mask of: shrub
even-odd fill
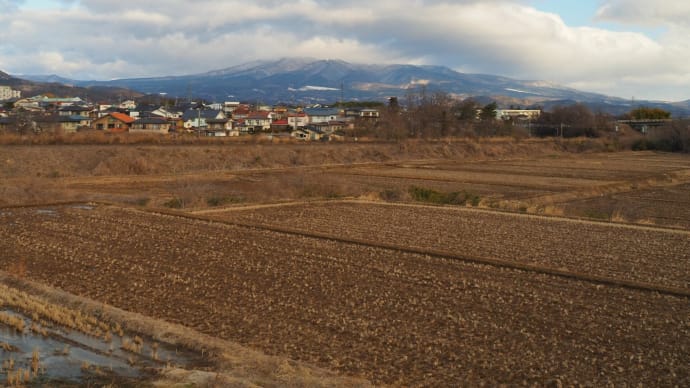
[[[245,198],[229,195],[227,196],[214,196],[207,198],[207,205],[213,207],[236,203],[240,203],[244,201]]]
[[[588,209],[583,212],[583,215],[587,218],[602,220],[608,220],[611,218],[609,213],[608,213],[604,211],[593,209]]]
[[[385,201],[398,201],[401,199],[402,195],[400,191],[396,189],[388,189],[381,191],[379,194],[380,198]]]
[[[146,197],[142,197],[135,200],[134,203],[138,206],[144,207],[150,202],[150,198]]]
[[[447,201],[446,196],[442,193],[431,189],[413,186],[409,188],[409,192],[413,200],[421,202],[439,203],[443,203]]]
[[[432,189],[413,186],[409,189],[410,196],[416,201],[438,204],[443,204],[464,205],[468,203],[472,206],[478,206],[480,202],[480,198],[478,195],[464,191],[447,193],[440,192]]]
[[[176,197],[164,203],[163,202],[163,206],[170,208],[177,209],[183,208],[184,206],[184,201],[179,198]]]
[[[652,150],[656,149],[654,143],[648,139],[644,138],[643,139],[639,139],[632,143],[631,150],[636,151]]]

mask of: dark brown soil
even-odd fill
[[[182,324],[223,339],[228,339],[271,353],[301,360],[348,374],[362,375],[380,384],[436,386],[562,383],[566,385],[625,385],[686,386],[690,384],[690,324],[690,304],[686,298],[518,270],[478,264],[299,235],[109,207],[69,207],[6,209],[0,217],[0,266],[15,269],[17,261],[24,261],[26,277],[118,307]],[[576,229],[569,236],[575,240],[585,238]],[[613,240],[606,249],[613,251],[620,248]],[[495,245],[506,243],[506,237],[496,237]]]

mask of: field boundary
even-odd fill
[[[184,212],[185,214],[200,215],[229,212],[278,207],[297,206],[307,204],[347,203],[396,207],[403,207],[437,209],[441,209],[459,212],[469,212],[498,214],[517,217],[541,219],[552,221],[556,220],[565,222],[591,224],[639,230],[645,230],[690,235],[690,230],[674,227],[659,225],[646,225],[644,224],[616,222],[603,220],[596,220],[587,218],[561,215],[547,215],[541,214],[525,213],[507,209],[498,209],[479,207],[456,206],[423,204],[408,202],[396,202],[376,201],[353,198],[346,198],[344,199],[322,199],[299,201],[278,202],[262,204],[256,204],[238,205]],[[117,204],[108,204],[106,205],[121,206]]]
[[[632,192],[644,189],[670,187],[682,185],[690,182],[690,169],[683,169],[654,176],[643,178],[611,183],[604,185],[600,185],[587,189],[575,189],[564,192],[532,197],[525,202],[531,205],[546,205],[567,203],[574,200],[579,200],[590,199],[595,197]]]

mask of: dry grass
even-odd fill
[[[1,323],[12,328],[18,332],[23,333],[25,329],[25,321],[21,317],[2,312],[0,312],[0,323]]]
[[[111,330],[110,324],[106,323],[92,315],[59,306],[2,284],[0,284],[0,304],[15,309],[33,317],[44,326],[49,322],[53,324],[75,330],[96,337],[102,337],[104,332]],[[14,328],[20,332],[24,332],[25,328],[25,322],[21,317],[11,315],[4,313],[0,313],[0,321]],[[32,327],[33,331],[43,334],[47,334],[46,330],[40,326]]]
[[[517,142],[512,139],[482,139],[478,141],[463,139],[451,142],[409,141],[401,143],[318,143],[304,144],[215,142],[211,143],[177,142],[169,143],[85,143],[20,145],[5,147],[0,165],[0,205],[33,204],[60,201],[100,201],[133,204],[139,206],[162,207],[172,199],[180,200],[181,208],[200,208],[226,205],[230,202],[259,202],[301,198],[359,196],[372,190],[364,187],[366,175],[356,185],[351,185],[352,175],[323,174],[335,168],[423,160],[465,161],[561,154],[559,147],[552,141],[533,140]],[[248,188],[244,192],[234,188]]]

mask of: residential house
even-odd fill
[[[76,105],[67,105],[59,108],[58,111],[58,115],[67,117],[74,116],[79,116],[90,117],[93,110],[92,108],[86,106]]]
[[[236,106],[232,113],[232,118],[235,120],[244,119],[249,116],[250,110],[250,109],[248,105],[242,105]]]
[[[132,117],[129,110],[127,110],[111,105],[101,104],[99,105],[98,106],[98,110],[96,116],[99,118],[106,116],[112,113],[121,113],[126,115]]]
[[[191,130],[200,130],[204,129],[208,126],[206,121],[210,119],[213,120],[226,119],[227,117],[222,110],[194,109],[186,110],[182,116],[184,123],[184,128]]]
[[[541,114],[541,110],[519,109],[497,109],[496,112],[496,118],[501,119],[505,121],[512,120],[527,120],[532,121],[537,119]]]
[[[305,108],[303,112],[307,115],[309,124],[313,124],[326,122],[339,120],[340,115],[340,111],[338,109],[328,108]]]
[[[25,99],[20,99],[15,102],[14,105],[15,108],[23,108],[24,110],[36,112],[37,111],[42,111],[42,109],[39,104],[39,102],[33,99],[29,98],[23,98]]]
[[[284,106],[276,106],[271,110],[273,113],[273,120],[282,120],[287,118],[289,111],[288,113],[288,108]]]
[[[240,102],[230,101],[225,101],[223,105],[223,110],[226,114],[229,118],[235,110],[240,106]]]
[[[135,119],[125,114],[117,112],[113,112],[106,115],[93,121],[92,128],[98,130],[102,130],[110,132],[128,132]]]
[[[380,112],[378,109],[368,108],[351,107],[344,110],[344,117],[351,119],[376,119],[380,118]]]
[[[250,112],[244,120],[244,123],[247,128],[248,132],[253,133],[261,132],[270,131],[271,127],[272,119],[272,113],[268,111],[257,111],[255,112]]]
[[[49,133],[75,133],[80,129],[89,127],[92,121],[91,118],[82,116],[73,116],[51,115],[49,116],[38,116],[34,118],[36,125],[35,131]]]
[[[38,102],[40,106],[45,108],[51,106],[55,107],[59,107],[71,105],[84,105],[86,102],[79,97],[70,97],[62,98],[58,97],[36,96],[30,98]]]
[[[306,127],[304,128],[300,128],[292,131],[290,134],[291,137],[296,139],[308,141],[312,141],[321,140],[322,136],[324,136],[323,132],[322,132],[317,128],[312,128]]]
[[[289,113],[287,117],[289,127],[290,127],[294,130],[300,128],[302,128],[309,124],[309,119],[306,114],[302,112],[296,113]]]
[[[152,133],[167,134],[170,129],[170,122],[164,118],[151,116],[138,119],[133,122],[129,130],[130,133]]]
[[[173,111],[163,108],[165,107],[161,107],[156,109],[155,109],[150,112],[153,115],[162,117],[168,119],[173,119],[178,118],[182,116],[182,112]]]
[[[285,132],[289,130],[290,128],[289,124],[287,119],[283,119],[279,120],[275,120],[271,123],[270,128],[271,132]]]
[[[330,135],[336,132],[341,132],[347,129],[353,129],[355,124],[351,121],[347,121],[335,120],[334,121],[324,122],[318,122],[309,124],[304,128],[317,131],[325,135]]]
[[[206,136],[216,137],[235,136],[239,136],[239,131],[233,131],[232,119],[224,118],[222,119],[207,119],[206,122],[207,126],[204,131]]]
[[[127,100],[122,102],[117,106],[121,109],[126,110],[133,110],[137,108],[137,105],[135,101],[131,100]]]
[[[184,123],[184,121],[181,116],[177,118],[171,118],[167,119],[170,125],[170,127],[169,131],[172,132],[181,132],[185,130]]]
[[[359,113],[359,117],[363,119],[376,119],[380,118],[380,114],[379,110],[370,108],[363,108],[365,109],[361,109]]]

